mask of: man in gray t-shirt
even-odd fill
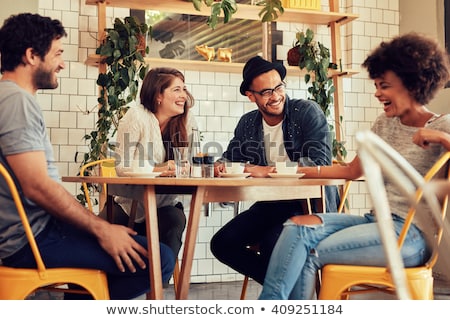
[[[98,269],[106,271],[111,299],[131,299],[148,292],[150,287],[146,244],[147,240],[125,226],[111,224],[93,214],[74,199],[60,183],[49,138],[47,134],[43,115],[35,96],[38,89],[55,89],[58,85],[57,75],[64,68],[62,39],[66,33],[60,21],[34,14],[27,13],[12,16],[5,21],[0,31],[0,52],[2,77],[0,81],[0,160],[15,180],[30,224],[47,267],[73,267]],[[35,266],[35,261],[25,236],[19,217],[4,180],[0,178],[0,258],[5,266],[30,268]],[[161,262],[163,281],[167,281],[172,274],[175,260],[171,248],[161,244]]]

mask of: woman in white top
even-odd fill
[[[183,146],[188,146],[193,127],[196,128],[195,120],[189,110],[194,102],[194,98],[185,87],[184,76],[180,71],[172,68],[154,68],[149,71],[143,82],[140,94],[141,105],[129,109],[119,123],[115,152],[116,164],[116,170],[119,176],[129,169],[129,160],[149,161],[155,166],[153,171],[162,171],[173,175],[174,165],[172,147]],[[183,209],[182,203],[178,201],[177,195],[157,195],[159,233],[160,241],[170,247],[177,256],[182,244],[182,236],[186,223],[186,219]],[[130,198],[115,196],[114,201],[113,214],[115,223],[127,224],[132,202]],[[134,228],[139,233],[145,235],[145,217],[143,203],[139,201]],[[142,186],[123,186],[127,188],[127,193],[142,193]]]

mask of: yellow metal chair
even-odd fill
[[[399,251],[395,250],[401,248],[405,238],[416,212],[416,207],[423,198],[429,198],[422,189],[426,182],[430,181],[440,170],[446,170],[446,178],[450,179],[450,172],[448,167],[450,158],[450,152],[446,152],[434,165],[423,178],[419,183],[415,182],[416,188],[409,191],[414,200],[409,211],[403,228],[397,240],[397,249],[395,243],[395,237],[392,233],[394,240],[393,249],[401,264],[400,268],[393,264],[392,257],[389,267],[377,267],[357,265],[327,265],[322,268],[322,281],[319,299],[327,300],[348,299],[350,295],[355,294],[378,292],[384,292],[397,294],[399,298],[403,297],[417,299],[433,299],[433,282],[432,269],[437,260],[438,247],[442,236],[445,215],[447,208],[447,198],[440,204],[440,208],[436,208],[433,212],[437,212],[433,217],[439,226],[436,233],[432,255],[425,265],[411,268],[404,268],[401,259]],[[403,287],[406,294],[400,296],[399,291]],[[378,216],[377,206],[380,204],[373,202]],[[385,249],[389,258],[388,250],[385,245]],[[394,273],[399,268],[401,273]],[[370,179],[366,173],[366,180]],[[375,190],[376,193],[380,193],[380,190]],[[394,167],[390,162],[391,167],[390,170]],[[372,166],[369,170],[374,170]]]
[[[75,293],[89,294],[95,299],[109,299],[109,294],[107,280],[105,273],[99,270],[76,268],[46,268],[30,226],[20,197],[15,184],[9,173],[1,163],[0,166],[0,173],[5,180],[9,188],[25,231],[27,238],[35,259],[37,267],[32,269],[26,268],[14,268],[0,265],[0,300],[17,300],[24,299],[35,291],[42,290],[61,291]],[[66,289],[61,285],[74,284],[83,288],[78,290]]]

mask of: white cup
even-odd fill
[[[297,172],[298,166],[297,162],[289,161],[278,161],[275,163],[276,171],[277,173],[282,174],[296,174]]]
[[[245,163],[239,162],[235,162],[227,161],[226,164],[226,172],[232,174],[242,174],[244,171],[245,167]]]
[[[153,172],[154,167],[150,160],[140,159],[134,159],[133,161],[132,159],[131,167],[132,171],[136,173],[148,173]]]

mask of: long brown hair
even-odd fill
[[[150,70],[144,78],[140,94],[141,104],[148,110],[153,113],[156,113],[158,106],[157,98],[158,94],[162,94],[166,88],[170,86],[175,78],[178,78],[185,82],[184,75],[177,69],[163,67],[165,68],[154,68]],[[172,151],[172,147],[184,146],[188,146],[188,135],[186,126],[187,120],[188,109],[194,105],[194,98],[190,92],[186,89],[187,98],[184,107],[184,112],[181,114],[171,118],[167,126],[162,133],[163,140],[166,151],[166,160],[173,158]]]

